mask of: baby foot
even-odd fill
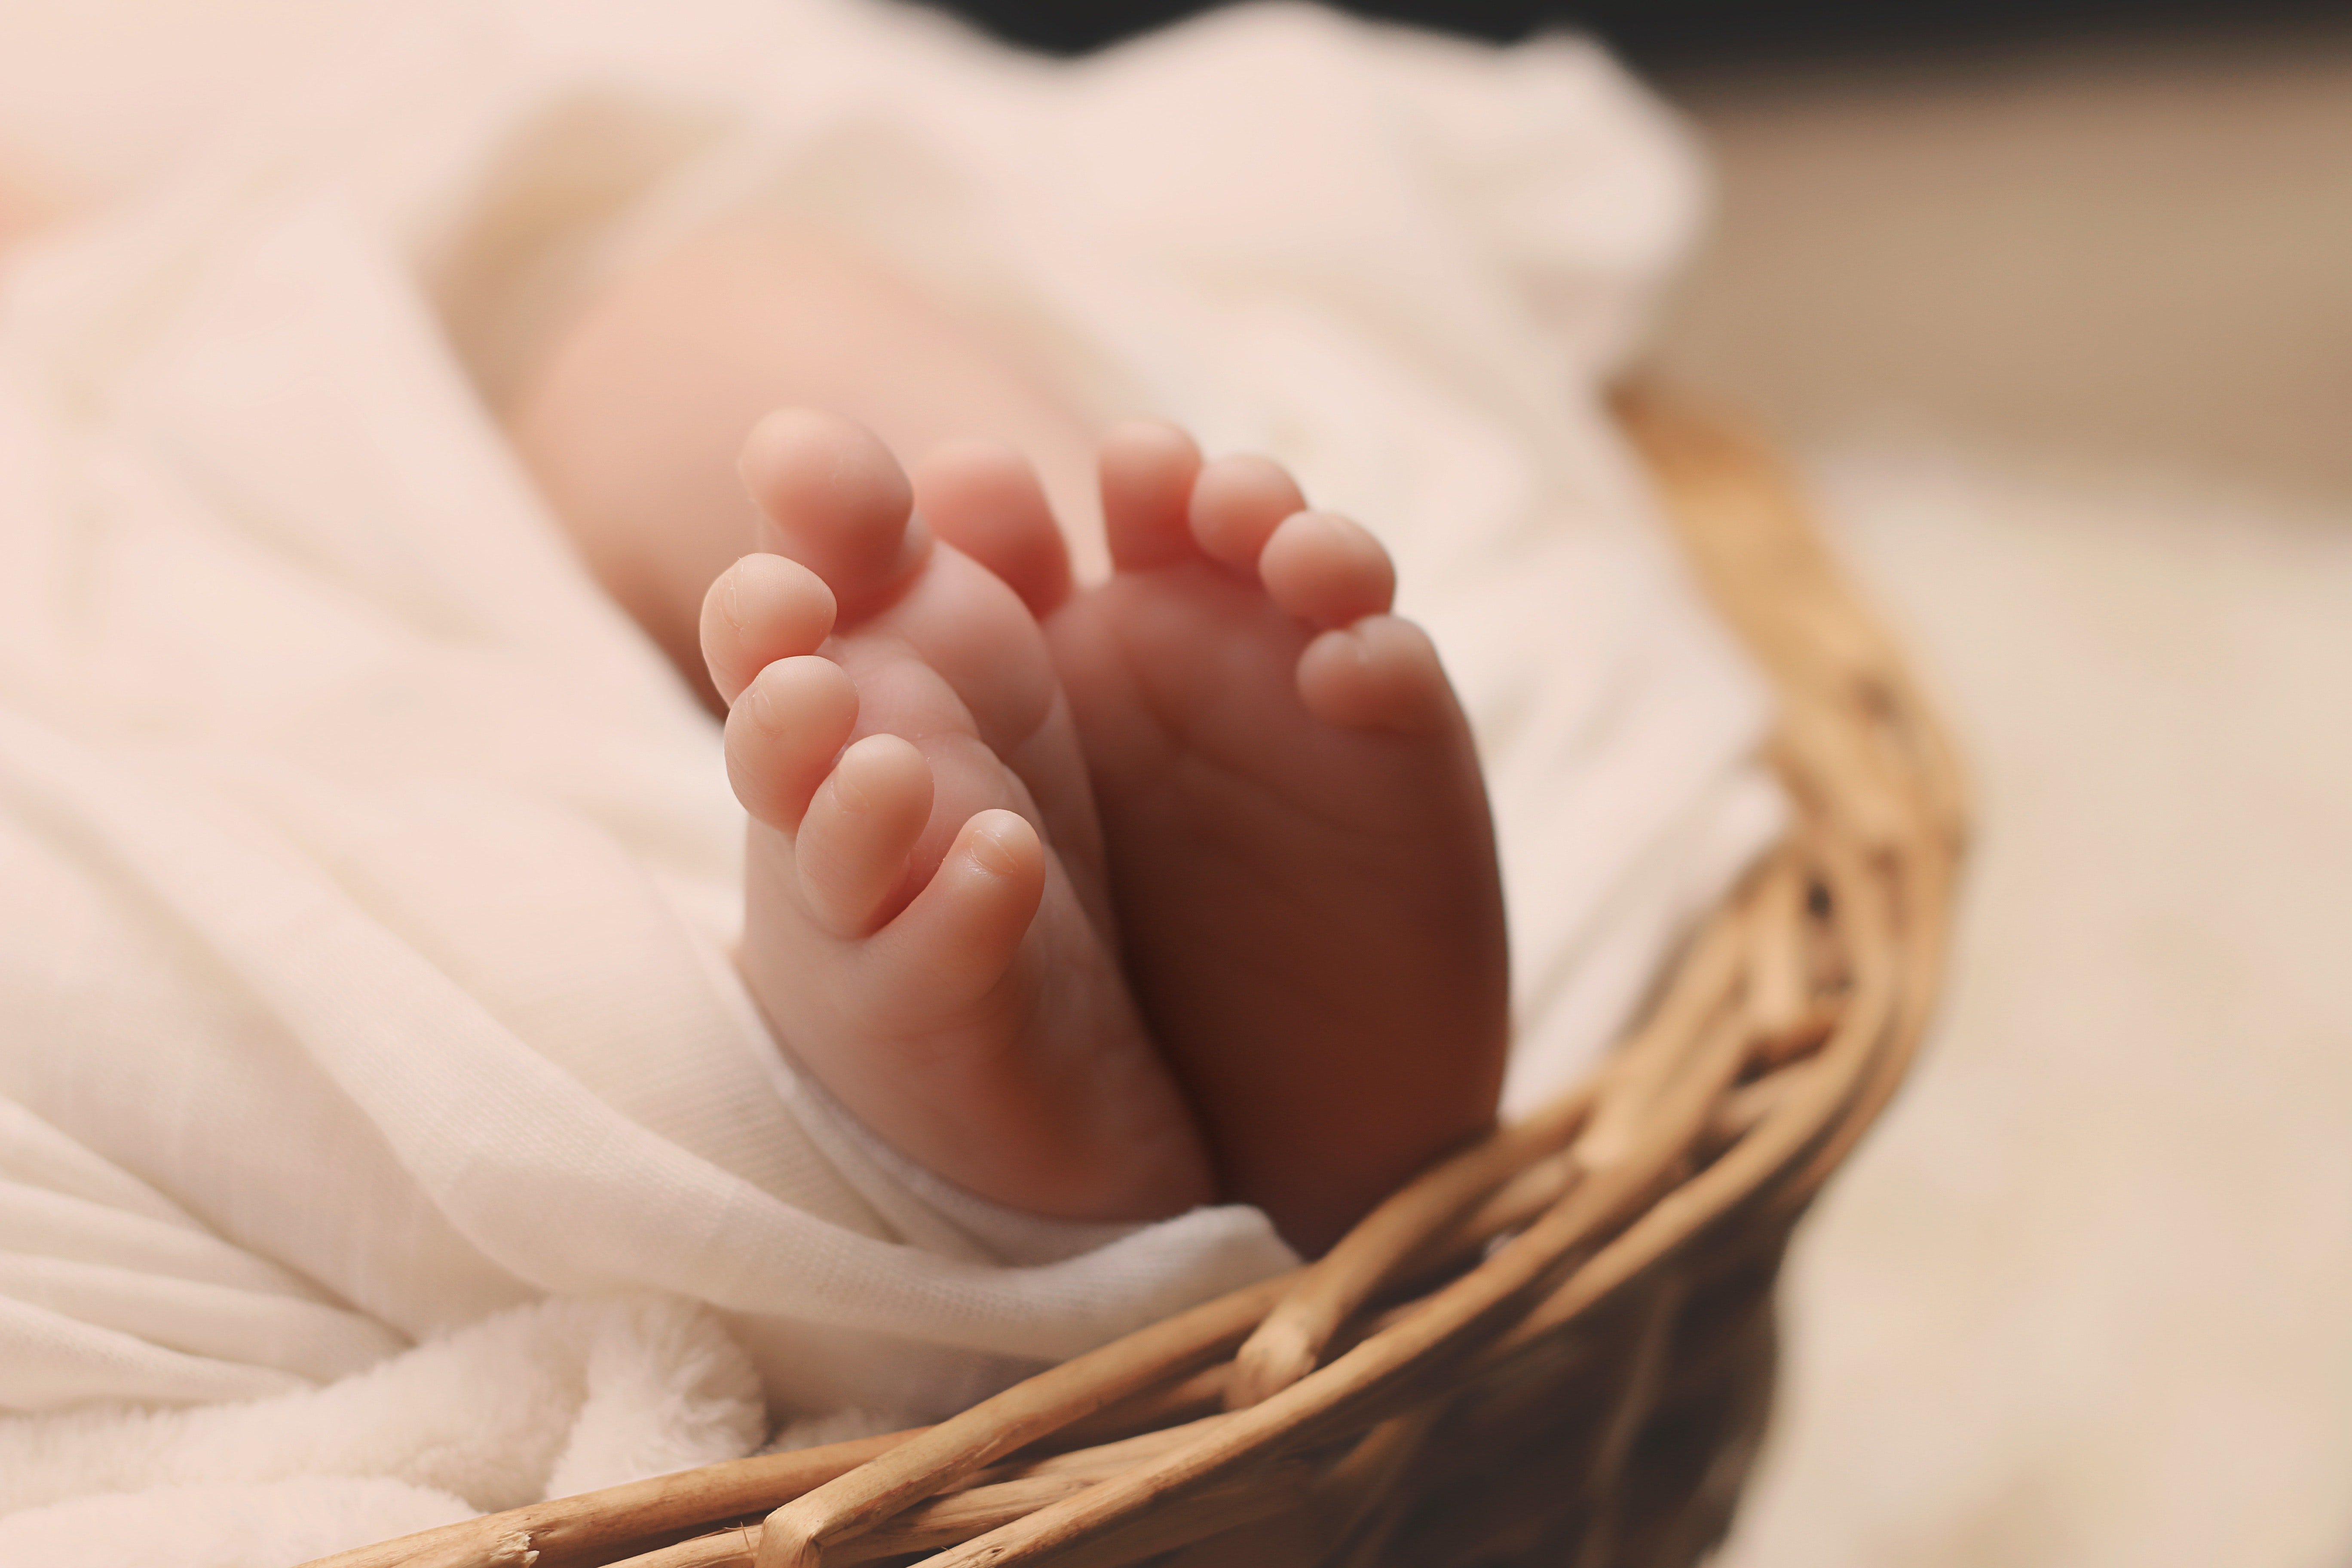
[[[790,410],[767,417],[748,439],[740,471],[763,516],[761,548],[719,577],[705,601],[701,643],[715,684],[729,705],[725,752],[735,790],[751,815],[742,974],[784,1044],[866,1125],[907,1156],[972,1192],[1029,1212],[1090,1220],[1150,1218],[1178,1212],[1212,1195],[1207,1157],[1182,1095],[1150,1043],[1118,969],[1095,819],[1079,745],[1040,629],[1013,591],[915,519],[907,478],[865,429],[832,416]]]
[[[1044,620],[1083,743],[1112,866],[1111,889],[1135,994],[1205,1122],[1224,1196],[1259,1204],[1296,1246],[1318,1252],[1411,1173],[1492,1122],[1507,1039],[1507,973],[1499,881],[1487,804],[1466,723],[1425,634],[1389,614],[1394,574],[1384,550],[1354,522],[1309,510],[1286,473],[1265,458],[1230,458],[1204,465],[1190,439],[1165,425],[1129,425],[1105,441],[1099,465],[1112,576],[1098,587],[1073,594],[1036,482],[1009,454],[970,447],[941,454],[918,473],[918,491],[940,531],[1001,573]]]

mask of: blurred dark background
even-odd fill
[[[1993,45],[2161,29],[2189,32],[2342,18],[2343,0],[2239,0],[2224,5],[2203,0],[1799,0],[1782,5],[1738,0],[1344,0],[1339,7],[1367,16],[1393,19],[1499,41],[1514,40],[1545,26],[1564,26],[1596,32],[1634,65],[1647,69]],[[936,0],[1010,41],[1055,53],[1083,53],[1210,7],[1192,0]]]

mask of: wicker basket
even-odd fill
[[[938,1568],[1242,1565],[1692,1564],[1721,1538],[1763,1429],[1776,1363],[1772,1289],[1791,1226],[1899,1083],[1936,991],[1963,820],[1956,767],[1894,649],[1829,565],[1788,476],[1768,450],[1719,420],[1650,393],[1620,397],[1618,415],[1660,482],[1701,580],[1780,688],[1783,710],[1772,756],[1797,806],[1792,832],[1689,942],[1643,1024],[1578,1091],[1420,1177],[1313,1266],[1202,1306],[1056,1367],[929,1429],[740,1461],[517,1510],[325,1559],[314,1568],[794,1568],[921,1560]]]

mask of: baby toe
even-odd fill
[[[1349,519],[1331,513],[1300,510],[1286,518],[1265,541],[1257,560],[1261,580],[1275,604],[1293,617],[1321,628],[1342,627],[1367,616],[1385,614],[1392,604],[1397,574],[1386,551],[1370,532]]]
[[[1107,544],[1115,570],[1147,571],[1179,563],[1198,554],[1186,515],[1195,480],[1202,469],[1199,447],[1182,431],[1162,422],[1138,420],[1118,426],[1106,436],[1099,449],[1098,470]]]
[[[1221,457],[1202,468],[1189,501],[1188,521],[1192,535],[1203,552],[1223,563],[1246,568],[1255,563],[1282,521],[1305,508],[1304,495],[1286,469],[1269,458],[1251,454]]]
[[[835,600],[822,580],[805,566],[775,554],[755,553],[737,561],[716,579],[705,596],[700,617],[700,643],[708,668],[722,699],[730,706],[762,668],[778,660],[815,652],[831,630],[835,617]]]
[[[802,820],[794,847],[797,878],[805,909],[823,925],[840,936],[863,936],[883,924],[895,913],[906,882],[910,856],[929,819],[934,790],[933,774],[927,760],[911,742],[887,733],[869,735],[849,748],[815,792]]]
[[[1032,616],[1045,617],[1068,597],[1072,584],[1070,557],[1035,469],[1011,447],[994,442],[970,440],[951,443],[929,453],[911,475],[917,507],[942,539],[988,569],[1017,594]]]
[[[968,819],[936,873],[899,915],[872,940],[863,960],[883,973],[876,978],[899,977],[904,983],[877,988],[900,1004],[944,1013],[965,1009],[987,995],[1007,974],[1043,900],[1046,879],[1045,850],[1034,826],[1016,812],[992,808]],[[911,1026],[921,1021],[908,1017],[898,1021]]]
[[[1301,654],[1296,675],[1300,700],[1318,719],[1339,728],[1422,733],[1443,726],[1457,710],[1433,644],[1420,626],[1393,616],[1373,615],[1317,637]]]
[[[782,409],[764,416],[748,437],[738,466],[742,480],[762,515],[762,546],[805,564],[825,582],[845,617],[859,617],[893,597],[920,567],[929,554],[929,535],[912,516],[913,492],[906,476],[883,443],[862,426],[835,415],[811,409]]]
[[[802,655],[768,663],[736,696],[726,722],[724,750],[730,778],[739,800],[755,819],[787,833],[795,827],[848,738],[859,710],[859,699],[847,675],[828,658]]]

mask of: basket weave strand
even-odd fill
[[[1948,746],[1889,641],[1828,563],[1796,487],[1767,447],[1687,403],[1638,389],[1617,398],[1616,415],[1654,475],[1696,576],[1774,681],[1782,706],[1770,755],[1795,810],[1790,834],[1693,937],[1639,1026],[1587,1084],[1418,1177],[1311,1267],[1214,1300],[1048,1371],[929,1429],[718,1466],[516,1510],[323,1559],[311,1568],[826,1568],[918,1559],[937,1568],[1457,1568],[1511,1563],[1687,1568],[1722,1537],[1769,1406],[1777,1342],[1771,1297],[1791,1226],[1899,1085],[1934,1002],[1964,827],[1964,795]]]

